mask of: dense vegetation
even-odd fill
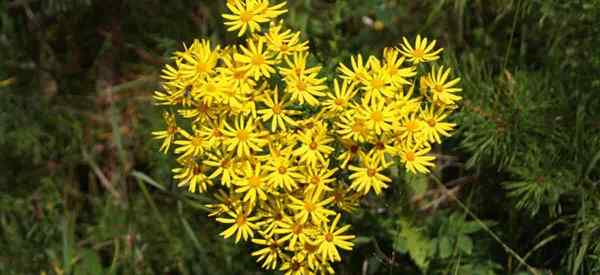
[[[338,62],[347,62],[353,53],[378,54],[383,47],[398,45],[402,36],[415,37],[418,33],[436,38],[445,49],[443,63],[453,66],[462,80],[464,101],[454,120],[460,127],[456,134],[435,152],[440,159],[437,170],[429,177],[404,176],[380,197],[368,199],[352,218],[353,230],[359,236],[354,249],[336,269],[339,274],[596,274],[600,272],[600,116],[600,47],[600,0],[492,0],[488,1],[440,0],[411,1],[405,0],[289,0],[288,23],[305,34],[326,74],[334,74]],[[151,130],[161,127],[160,112],[152,105],[151,94],[159,86],[158,74],[169,53],[202,36],[228,44],[238,38],[222,28],[223,1],[202,0],[166,1],[15,0],[0,2],[0,208],[0,274],[263,274],[244,248],[218,236],[223,228],[206,218],[206,197],[177,188],[169,171],[174,158],[158,153],[159,142],[151,140]]]

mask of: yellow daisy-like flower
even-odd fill
[[[231,14],[223,14],[222,17],[227,20],[224,24],[228,27],[227,31],[235,31],[239,30],[238,36],[242,36],[247,30],[252,33],[260,29],[260,24],[268,22],[274,18],[286,12],[285,6],[287,2],[283,2],[274,6],[269,7],[269,0],[229,0],[227,4],[228,9],[233,13]]]
[[[238,157],[251,156],[251,150],[255,152],[262,151],[262,147],[268,142],[262,138],[265,134],[261,133],[257,133],[251,118],[249,118],[245,123],[243,117],[239,117],[235,124],[235,128],[230,126],[225,120],[224,124],[225,128],[222,133],[226,136],[224,143],[227,147],[227,151],[236,151]]]
[[[270,50],[276,53],[276,58],[279,59],[286,57],[294,53],[304,52],[308,50],[308,41],[300,42],[300,32],[292,33],[291,29],[283,31],[283,27],[282,24],[273,25],[269,28],[269,32],[265,36],[266,40],[267,39],[269,51]]]
[[[366,125],[368,129],[372,130],[378,135],[382,134],[382,132],[392,130],[392,123],[394,120],[394,114],[389,106],[386,106],[384,101],[376,101],[369,105],[366,104],[366,101],[363,101],[363,105],[360,109],[359,118],[365,121]]]
[[[275,132],[279,129],[287,132],[288,126],[295,126],[296,122],[289,116],[293,115],[297,115],[301,113],[299,111],[286,109],[289,105],[288,101],[279,102],[279,92],[277,88],[272,91],[266,91],[264,96],[262,99],[265,104],[267,108],[258,110],[257,113],[259,114],[262,121],[271,121],[271,132]]]
[[[328,216],[336,214],[335,212],[325,207],[333,201],[333,196],[325,199],[321,199],[322,193],[318,188],[314,192],[310,192],[304,196],[303,201],[293,196],[288,196],[291,202],[288,206],[288,208],[297,212],[294,217],[298,220],[303,223],[307,222],[309,218],[313,225],[318,225],[323,222],[328,222]]]
[[[248,202],[252,205],[256,205],[257,199],[262,201],[267,199],[267,193],[270,189],[266,180],[266,175],[265,171],[261,168],[260,161],[254,168],[248,167],[244,170],[244,175],[245,176],[234,182],[235,185],[240,186],[234,190],[238,193],[244,193],[243,201]]]
[[[227,218],[216,218],[217,221],[222,223],[229,224],[233,224],[226,230],[219,234],[225,238],[229,238],[234,234],[236,235],[235,240],[236,244],[242,238],[245,242],[248,238],[252,238],[254,235],[254,230],[259,229],[255,222],[260,218],[253,216],[252,217],[248,211],[244,211],[239,209],[235,211],[228,211],[227,214],[231,217]]]
[[[414,66],[408,67],[402,67],[404,62],[405,58],[400,56],[400,52],[394,48],[384,48],[384,59],[385,63],[384,68],[386,75],[391,85],[398,88],[399,87],[410,84],[410,83],[407,79],[416,75],[416,69]]]
[[[274,59],[275,54],[268,51],[267,52],[264,38],[260,38],[256,41],[253,39],[247,39],[247,48],[241,45],[241,52],[234,55],[236,61],[246,64],[244,68],[246,69],[248,74],[256,80],[262,77],[270,78],[271,74],[275,72],[273,65],[276,63]]]
[[[425,122],[422,131],[427,140],[431,142],[441,143],[441,136],[449,137],[450,133],[457,124],[452,123],[444,122],[448,115],[449,114],[442,109],[436,112],[433,107],[429,107],[422,111],[420,114],[421,119]]]
[[[184,79],[190,82],[194,82],[198,79],[202,79],[212,73],[215,66],[219,58],[219,54],[220,48],[211,49],[210,41],[203,39],[201,41],[195,40],[187,51],[175,53],[177,56],[182,58],[183,62],[179,65],[180,76]]]
[[[328,169],[329,163],[328,161],[326,164],[320,167],[306,167],[304,175],[304,182],[307,186],[305,188],[305,193],[329,191],[334,190],[327,185],[335,181],[334,175],[338,169],[336,168],[332,169]]]
[[[337,133],[344,139],[349,139],[353,140],[357,142],[365,142],[368,136],[368,127],[364,119],[360,118],[357,114],[355,114],[351,113],[347,113],[340,117],[338,122],[335,123],[338,128]]]
[[[259,245],[264,247],[250,254],[257,257],[258,257],[257,262],[263,261],[262,267],[268,269],[276,269],[278,262],[278,260],[283,252],[283,240],[271,237],[266,237],[263,239],[252,239],[252,242]]]
[[[229,188],[233,182],[233,181],[237,179],[237,169],[233,155],[230,153],[223,154],[220,150],[215,153],[208,153],[208,159],[202,162],[206,165],[216,169],[209,175],[209,179],[213,179],[219,177],[221,184]]]
[[[175,117],[172,113],[164,112],[163,117],[167,126],[166,125],[166,130],[160,131],[153,131],[152,134],[154,137],[154,139],[163,139],[159,152],[160,151],[166,154],[169,150],[170,146],[179,130],[176,123]]]
[[[362,193],[367,194],[372,188],[378,196],[383,189],[388,187],[387,183],[391,182],[390,178],[380,173],[382,171],[386,169],[390,164],[382,164],[374,158],[372,156],[364,155],[362,165],[361,167],[350,165],[349,168],[350,171],[354,171],[355,172],[348,177],[352,182],[350,188]]]
[[[213,184],[211,180],[205,174],[206,170],[205,166],[202,165],[191,159],[187,159],[180,161],[185,167],[176,168],[172,170],[174,174],[173,178],[179,181],[178,187],[184,186],[188,186],[188,191],[193,193],[197,190],[202,193],[207,191],[208,186]]]
[[[207,146],[205,139],[200,135],[199,131],[196,131],[195,135],[190,135],[187,131],[183,129],[179,129],[179,134],[183,136],[186,140],[177,140],[174,142],[176,145],[180,145],[180,147],[176,148],[175,151],[176,154],[184,153],[178,158],[183,159],[189,157],[194,157],[204,153]]]
[[[337,113],[340,113],[344,111],[348,108],[353,97],[356,95],[355,84],[351,83],[347,80],[343,80],[341,87],[338,80],[334,80],[334,93],[327,93],[328,99],[323,102],[323,106],[325,111],[329,111]]]
[[[431,41],[428,45],[428,38],[421,39],[421,35],[417,35],[414,48],[411,45],[407,39],[403,36],[403,44],[400,45],[402,49],[400,51],[408,60],[414,64],[433,61],[439,59],[439,53],[444,49],[442,48],[434,50],[436,44],[436,40]]]
[[[298,219],[290,217],[285,217],[282,221],[278,223],[278,228],[273,231],[275,234],[279,234],[284,236],[280,239],[288,242],[288,249],[293,249],[298,243],[303,244],[309,239],[309,235],[313,234],[314,230],[304,222],[303,222]]]
[[[449,105],[455,104],[455,102],[460,101],[462,97],[454,94],[461,91],[463,89],[454,87],[454,86],[460,82],[460,77],[447,82],[449,74],[451,73],[451,68],[447,68],[444,72],[444,66],[442,66],[436,71],[435,67],[424,80],[424,84],[431,90],[431,94],[434,102],[438,101],[444,104]]]
[[[322,259],[328,259],[330,262],[341,261],[341,258],[337,249],[338,247],[345,250],[352,250],[353,244],[350,240],[354,239],[356,237],[353,235],[341,235],[350,229],[350,225],[346,225],[339,228],[337,228],[338,223],[341,216],[340,214],[337,214],[331,225],[324,225],[321,234],[320,233],[315,241],[319,244],[318,253],[320,253]]]
[[[335,149],[327,144],[331,143],[334,139],[330,137],[323,133],[319,133],[318,131],[312,131],[308,130],[299,134],[299,141],[301,142],[301,146],[298,149],[294,150],[294,155],[300,157],[300,163],[305,163],[310,166],[315,166],[319,163],[324,165],[326,162],[325,158],[331,154]]]
[[[298,180],[302,177],[299,167],[295,165],[291,159],[291,153],[287,153],[280,156],[273,156],[270,158],[265,166],[265,170],[269,172],[267,177],[267,181],[275,187],[280,187],[290,192],[296,189]]]
[[[352,69],[348,68],[345,64],[341,63],[339,64],[338,71],[340,71],[342,75],[341,78],[351,81],[354,83],[359,83],[363,81],[367,76],[369,69],[368,64],[363,61],[362,55],[358,54],[356,57],[352,56],[351,59],[351,65]]]
[[[432,167],[435,166],[433,162],[435,159],[435,157],[425,155],[430,151],[430,147],[428,146],[420,149],[416,146],[405,145],[400,148],[400,152],[401,162],[405,164],[406,169],[414,174],[421,173],[425,174],[429,173],[428,167]]]

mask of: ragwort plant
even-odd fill
[[[331,80],[321,74],[321,67],[313,64],[308,42],[302,40],[301,33],[290,30],[277,18],[286,13],[286,1],[272,6],[268,0],[231,0],[226,3],[230,13],[222,15],[226,27],[245,41],[240,45],[214,46],[207,40],[196,40],[188,47],[173,54],[173,65],[167,64],[162,71],[163,89],[154,94],[155,104],[164,106],[165,129],[153,133],[156,139],[162,140],[161,152],[174,152],[178,165],[172,171],[179,186],[186,186],[189,192],[213,193],[215,202],[206,206],[211,210],[209,215],[229,227],[220,234],[226,238],[253,242],[257,250],[251,253],[265,269],[278,269],[287,274],[334,274],[332,264],[341,260],[340,250],[352,250],[354,236],[350,232],[350,224],[343,224],[342,213],[350,213],[359,206],[360,199],[372,192],[378,195],[392,183],[387,168],[401,163],[409,173],[429,173],[436,158],[430,154],[432,144],[441,143],[443,137],[448,137],[456,125],[446,121],[461,99],[458,78],[449,77],[452,69],[429,64],[438,59],[443,49],[436,49],[436,42],[417,36],[413,45],[405,37],[399,47],[384,49],[382,58],[353,56],[349,65],[339,64],[339,77]]]

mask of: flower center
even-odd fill
[[[429,119],[427,122],[430,127],[435,127],[436,123],[437,123],[435,119]]]
[[[237,216],[236,223],[239,227],[240,226],[244,225],[246,222],[246,217],[244,215],[240,215],[238,218]]]
[[[377,170],[372,168],[368,168],[370,169],[367,169],[367,174],[369,177],[373,177],[377,174]]]
[[[202,73],[207,73],[209,70],[209,65],[205,63],[201,62],[199,62],[196,64],[196,68],[197,72]]]
[[[316,175],[311,178],[311,183],[316,185],[320,183],[320,177]]]
[[[352,129],[352,131],[356,133],[362,133],[364,130],[364,124],[362,122],[358,121],[357,121],[353,124]]]
[[[324,239],[329,242],[332,242],[333,240],[333,236],[334,238],[333,234],[328,232],[328,234],[327,232],[324,236]]]
[[[265,59],[262,55],[258,54],[259,55],[255,55],[252,60],[252,64],[257,65],[262,65],[264,64],[266,60]]]
[[[371,113],[371,119],[375,122],[383,122],[383,116],[382,112],[378,111],[375,111]]]
[[[260,177],[256,176],[251,176],[248,180],[249,184],[251,187],[256,188],[260,187],[262,182],[261,181]]]
[[[305,201],[304,204],[304,208],[307,212],[311,212],[315,210],[316,207],[315,204],[309,201]]]
[[[228,168],[230,165],[230,161],[227,159],[225,159],[220,162],[220,166],[223,168]]]
[[[200,137],[194,137],[191,142],[194,147],[201,147],[203,142],[203,139]]]
[[[336,98],[334,102],[336,105],[340,106],[344,104],[345,103],[344,99],[340,98]]]
[[[215,128],[214,130],[213,128],[212,135],[214,137],[219,138],[223,136],[222,132],[219,129]]]
[[[245,12],[240,13],[240,19],[243,23],[247,23],[251,21],[253,17],[253,15],[252,13],[248,11],[243,11]]]
[[[281,104],[275,104],[272,108],[272,112],[277,115],[281,114],[282,112],[282,108]]]
[[[412,120],[408,122],[407,121],[405,128],[406,126],[407,131],[414,132],[417,130],[418,130],[419,126],[417,122],[413,120]]]
[[[304,82],[300,80],[300,82],[299,80],[296,84],[297,89],[300,91],[305,91],[307,86],[305,82],[304,84]]]
[[[281,174],[285,174],[287,172],[287,168],[286,167],[282,165],[283,166],[281,166],[278,168],[278,172]]]
[[[438,84],[437,84],[433,87],[433,91],[437,92],[438,93],[442,93],[444,91],[444,87],[442,85]]]
[[[236,70],[233,74],[233,78],[237,80],[241,80],[245,78],[246,75],[246,71],[244,70]]]
[[[313,141],[313,143],[312,141],[309,145],[309,148],[312,150],[316,150],[318,146],[318,145],[317,143]]]
[[[245,130],[241,130],[237,132],[237,136],[238,140],[243,141],[244,141],[248,140],[249,136],[249,133]]]
[[[415,161],[416,157],[415,153],[413,152],[406,152],[405,155],[405,159],[410,162]]]
[[[422,58],[424,57],[424,53],[423,49],[416,48],[413,52],[413,56],[416,58]]]
[[[371,86],[375,89],[379,89],[383,88],[383,87],[385,84],[383,80],[379,79],[375,79],[371,81]]]
[[[292,229],[292,233],[296,235],[298,235],[302,233],[303,229],[303,225],[301,224],[295,224]]]

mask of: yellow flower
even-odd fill
[[[222,17],[227,20],[224,24],[228,27],[227,31],[235,31],[239,30],[238,36],[242,36],[247,30],[251,33],[260,29],[260,23],[270,22],[270,19],[267,15],[268,5],[269,5],[268,1],[260,0],[229,0],[227,3],[227,7],[232,14],[222,14]]]
[[[252,39],[247,39],[247,44],[248,48],[241,46],[241,51],[243,54],[238,53],[233,56],[237,61],[246,64],[244,68],[246,69],[248,74],[256,80],[262,77],[270,78],[271,74],[275,72],[275,70],[272,66],[276,63],[273,59],[274,58],[274,54],[266,50],[264,38],[259,38],[256,42]]]
[[[363,81],[366,77],[369,69],[368,64],[364,63],[363,60],[362,55],[358,54],[356,57],[352,56],[351,59],[351,65],[352,69],[348,68],[344,63],[340,63],[338,69],[342,74],[341,78],[351,81],[355,83],[359,83]]]
[[[269,172],[266,180],[276,188],[281,187],[290,192],[297,188],[297,182],[302,176],[299,172],[299,167],[294,165],[293,161],[291,159],[291,153],[286,153],[279,156],[271,156],[268,160],[265,166],[265,170]]]
[[[179,130],[176,123],[175,117],[172,113],[164,112],[163,114],[163,118],[166,124],[166,130],[158,131],[153,131],[151,135],[155,136],[154,139],[162,139],[163,141],[159,150],[160,151],[166,154],[169,150],[170,146]]]
[[[313,234],[314,230],[309,225],[304,222],[302,222],[298,219],[291,217],[284,217],[282,221],[278,223],[278,228],[273,231],[275,234],[279,234],[284,236],[280,239],[288,242],[288,249],[292,249],[296,247],[297,244],[303,244],[309,239],[309,235]]]
[[[293,257],[285,260],[282,264],[279,270],[285,272],[284,275],[313,275],[314,273],[309,269],[308,264],[305,258],[303,257]]]
[[[318,189],[313,192],[306,193],[302,201],[290,195],[289,198],[291,202],[288,206],[288,208],[297,212],[294,217],[298,220],[303,223],[307,222],[309,218],[313,225],[318,225],[323,222],[327,222],[328,220],[327,216],[335,214],[335,212],[326,208],[327,205],[333,201],[333,196],[326,199],[321,199],[322,192]]]
[[[247,166],[244,170],[244,177],[234,181],[234,184],[241,187],[236,188],[234,192],[240,193],[244,193],[243,201],[248,202],[252,205],[256,205],[257,199],[263,201],[267,199],[267,193],[270,189],[266,180],[266,175],[261,167],[260,163],[256,163],[258,164],[253,168]]]
[[[399,57],[400,53],[397,49],[393,48],[385,48],[383,53],[385,62],[384,68],[386,75],[393,87],[400,87],[411,83],[406,79],[416,75],[416,70],[415,66],[402,68],[405,58],[403,57]]]
[[[236,151],[238,157],[250,156],[252,151],[262,151],[262,147],[268,142],[260,137],[264,136],[261,132],[256,134],[254,124],[250,117],[245,123],[243,117],[239,117],[235,122],[235,128],[230,126],[226,121],[224,122],[225,128],[223,132],[226,137],[224,143],[227,147],[227,151]]]
[[[310,53],[304,52],[300,52],[298,53],[294,53],[291,58],[287,57],[285,59],[287,67],[280,67],[279,70],[280,74],[285,78],[289,78],[293,77],[298,78],[315,73],[319,73],[322,67],[318,66],[307,68],[307,60]]]
[[[432,51],[435,48],[436,40],[431,41],[428,45],[428,38],[421,39],[421,35],[417,35],[414,48],[411,45],[407,39],[403,36],[403,44],[400,45],[402,49],[400,51],[408,60],[414,64],[433,61],[439,59],[439,53],[444,49],[442,48]]]
[[[436,165],[431,161],[435,160],[435,157],[425,155],[430,151],[430,147],[428,146],[421,149],[414,145],[405,145],[400,148],[400,152],[401,162],[405,164],[406,169],[414,174],[421,173],[425,174],[429,173],[429,169],[426,167],[432,167]]]
[[[391,83],[387,75],[387,71],[380,66],[379,62],[369,62],[372,70],[369,73],[365,74],[362,80],[363,87],[362,88],[365,92],[363,98],[363,102],[368,102],[381,101],[385,95],[385,97],[389,97],[393,96],[394,90],[389,84]]]
[[[326,163],[325,158],[329,156],[335,149],[327,144],[331,143],[334,139],[328,136],[324,133],[320,133],[319,131],[311,130],[307,130],[299,134],[298,138],[301,143],[301,145],[298,149],[294,150],[294,155],[300,157],[299,163],[305,163],[310,166],[315,166],[319,163],[324,165]]]
[[[364,142],[368,136],[368,128],[365,120],[354,114],[350,113],[347,113],[340,117],[338,122],[335,123],[338,128],[337,133],[344,139],[349,139],[353,140],[357,142]]]
[[[339,113],[345,111],[348,107],[352,99],[356,94],[355,85],[354,83],[350,84],[350,82],[344,79],[340,88],[339,81],[335,80],[334,83],[334,93],[327,93],[328,99],[323,102],[324,110]]]
[[[341,216],[340,214],[337,214],[331,225],[324,224],[321,234],[318,235],[316,242],[319,243],[318,253],[320,253],[322,259],[328,259],[330,262],[341,261],[341,258],[337,249],[338,247],[345,250],[352,250],[353,243],[349,241],[356,237],[353,235],[341,235],[350,229],[350,225],[345,225],[338,229],[337,225]]]
[[[359,144],[351,140],[347,139],[343,139],[339,142],[342,144],[343,150],[341,154],[337,157],[337,160],[342,162],[340,165],[341,168],[346,169],[348,164],[350,163],[359,157],[364,153],[361,148]]]
[[[335,181],[335,178],[332,178],[335,173],[337,172],[338,168],[330,169],[328,168],[329,164],[329,160],[323,166],[319,167],[306,167],[304,179],[304,183],[307,185],[304,190],[305,194],[313,192],[318,192],[329,191],[334,190],[326,185],[330,184]]]
[[[422,133],[425,126],[423,121],[413,113],[408,117],[402,118],[398,126],[395,127],[396,141],[401,143],[404,142],[421,142],[423,137]]]
[[[265,237],[265,239],[252,239],[252,242],[258,245],[264,246],[264,248],[257,250],[250,255],[258,257],[257,262],[263,261],[262,267],[268,269],[275,269],[277,266],[278,260],[281,256],[284,241],[283,240],[271,237]]]
[[[378,196],[381,192],[381,190],[389,186],[385,183],[391,182],[391,179],[384,175],[380,173],[382,171],[386,169],[389,164],[381,164],[373,157],[368,155],[364,155],[363,158],[362,166],[358,167],[351,165],[349,166],[349,170],[355,172],[348,177],[352,182],[350,189],[356,190],[357,192],[361,192],[366,195],[372,187],[375,192]]]
[[[194,41],[189,49],[183,52],[177,52],[176,55],[182,58],[183,62],[178,66],[179,68],[180,76],[187,81],[192,82],[196,81],[198,79],[203,79],[213,72],[213,70],[220,56],[220,48],[218,47],[212,50],[210,45],[210,41],[203,39],[201,41],[195,40]]]
[[[420,113],[421,119],[424,121],[423,134],[429,142],[435,142],[441,145],[441,136],[449,137],[450,133],[457,124],[451,123],[443,122],[449,114],[442,109],[438,110],[440,111],[435,112],[433,107],[429,107],[424,110]]]
[[[436,72],[435,68],[431,71],[425,79],[424,83],[431,91],[432,97],[434,102],[439,101],[444,104],[449,105],[455,104],[455,102],[459,101],[463,98],[454,93],[462,91],[462,89],[453,87],[460,82],[460,78],[457,78],[450,81],[446,82],[451,71],[450,67],[444,71],[444,66],[441,66]]]
[[[260,216],[260,222],[256,223],[262,228],[261,232],[266,236],[272,236],[274,232],[273,232],[277,227],[278,223],[284,220],[284,218],[289,217],[286,213],[284,203],[285,196],[283,195],[272,194],[273,196],[271,200],[266,201],[260,205],[260,207],[256,216]]]
[[[289,30],[282,31],[283,27],[282,24],[274,24],[269,28],[269,32],[265,36],[266,40],[267,39],[269,51],[270,50],[276,53],[276,58],[279,59],[286,57],[294,53],[304,52],[308,50],[308,41],[300,42],[300,32],[293,33]]]
[[[207,144],[203,137],[200,135],[199,131],[195,131],[195,135],[193,136],[183,129],[179,129],[179,134],[183,136],[186,140],[176,140],[174,143],[181,146],[175,149],[175,153],[177,154],[184,153],[178,158],[183,159],[189,157],[195,157],[203,153],[204,153]]]
[[[220,151],[216,151],[216,153],[208,153],[208,159],[203,161],[205,165],[216,168],[209,176],[210,180],[219,177],[221,184],[227,187],[230,187],[233,181],[237,179],[237,173],[236,175],[237,168],[235,165],[234,159],[231,153],[224,154]]]
[[[209,213],[208,217],[220,215],[229,211],[234,211],[239,205],[240,207],[241,201],[239,195],[235,193],[230,190],[227,194],[224,190],[218,190],[214,196],[219,203],[207,204],[205,206],[213,210]]]
[[[279,129],[287,132],[286,124],[295,127],[296,123],[289,115],[297,115],[301,113],[298,111],[286,109],[290,104],[285,100],[282,102],[279,101],[279,92],[277,87],[272,91],[267,90],[263,98],[262,98],[267,108],[258,110],[258,115],[259,113],[261,121],[266,121],[271,120],[271,132],[275,132]]]
[[[195,193],[198,187],[199,192],[203,193],[207,190],[208,186],[213,184],[211,180],[205,175],[206,169],[204,166],[191,159],[187,159],[179,161],[185,166],[184,167],[176,168],[171,171],[175,174],[173,178],[179,181],[178,186],[188,186],[188,191],[194,193]]]
[[[198,101],[192,103],[193,109],[181,109],[177,112],[184,118],[192,119],[192,122],[202,124],[208,121],[213,120],[216,116],[216,110],[207,104],[203,102],[196,102]]]
[[[252,238],[254,234],[253,230],[257,230],[258,226],[254,223],[259,217],[250,216],[249,211],[245,211],[238,209],[234,212],[229,210],[227,213],[231,218],[216,218],[217,221],[223,223],[228,224],[232,224],[231,227],[219,234],[225,238],[229,238],[234,234],[236,234],[235,242],[237,243],[241,237],[245,242],[248,238]]]
[[[359,116],[365,123],[368,128],[373,131],[378,135],[379,135],[392,129],[392,125],[391,125],[394,120],[394,114],[389,106],[386,106],[384,101],[376,101],[371,103],[371,105],[367,105],[365,100],[363,101],[363,105],[361,106]]]

